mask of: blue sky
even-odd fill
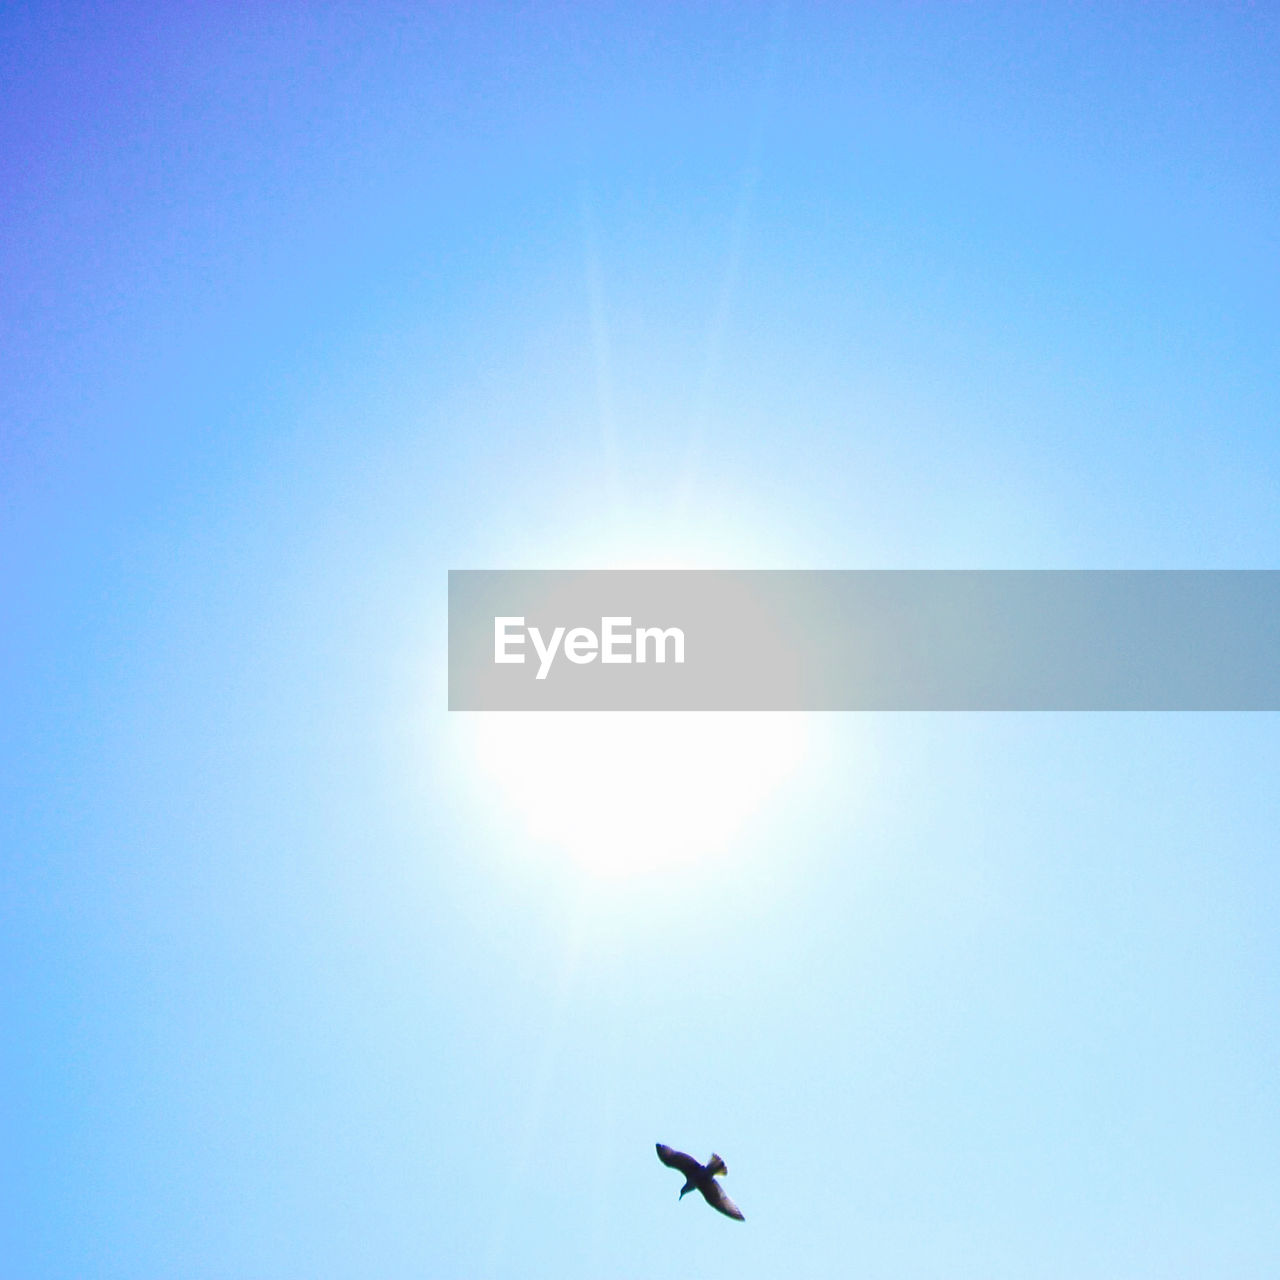
[[[559,728],[492,767],[473,718],[444,711],[445,571],[675,562],[762,568],[1280,568],[1278,21],[1265,6],[289,6],[235,15],[211,7],[10,5],[0,20],[0,925],[4,1013],[0,1243],[14,1277],[635,1277],[715,1269],[738,1276],[1274,1277],[1280,1264],[1280,960],[1276,719],[1268,715],[828,716],[798,724],[805,748],[737,812],[716,848],[639,875],[605,876],[530,815],[519,771],[572,801],[583,757]],[[741,1227],[689,1201],[652,1155],[655,1140],[726,1158]],[[617,807],[665,812],[644,775]],[[585,717],[587,753],[617,744]]]

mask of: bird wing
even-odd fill
[[[723,1214],[740,1221],[745,1221],[744,1216],[737,1206],[724,1191],[720,1184],[711,1178],[699,1184],[699,1189],[706,1200],[709,1204]]]
[[[676,1150],[664,1144],[658,1143],[656,1148],[659,1159],[663,1164],[676,1169],[683,1173],[688,1178],[694,1178],[703,1171],[701,1164],[692,1157],[682,1152]]]

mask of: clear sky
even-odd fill
[[[446,570],[663,564],[774,568],[1280,568],[1280,21],[1270,5],[720,5],[5,5],[0,28],[0,1274],[47,1278],[522,1277],[1271,1278],[1280,1273],[1280,722],[1272,715],[908,715],[505,722],[444,711]],[[653,1142],[724,1156],[742,1225],[678,1194]]]

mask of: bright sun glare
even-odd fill
[[[805,714],[746,712],[549,712],[474,713],[468,717],[475,761],[485,790],[538,843],[562,851],[593,877],[620,879],[692,864],[730,851],[752,822],[762,817],[772,796],[800,767],[810,750],[810,719]],[[756,566],[789,561],[776,539],[762,540],[758,523],[743,526],[723,519],[718,534],[709,527],[704,512],[695,529],[668,513],[659,521],[638,521],[633,512],[612,546],[593,529],[592,538],[601,563],[615,569],[680,569],[748,563]],[[542,559],[569,565],[582,539],[567,538],[564,547],[549,549]]]
[[[475,746],[478,763],[535,840],[562,848],[587,871],[604,877],[623,877],[687,863],[726,850],[803,758],[805,747],[804,716],[770,713],[545,713],[483,713],[475,716]]]

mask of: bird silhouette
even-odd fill
[[[685,1175],[686,1181],[680,1192],[680,1198],[690,1191],[697,1190],[711,1206],[723,1214],[740,1221],[744,1221],[744,1215],[716,1181],[716,1177],[728,1174],[727,1166],[720,1156],[713,1153],[707,1165],[700,1164],[696,1159],[659,1142],[656,1147],[659,1159],[663,1164],[676,1169]]]

